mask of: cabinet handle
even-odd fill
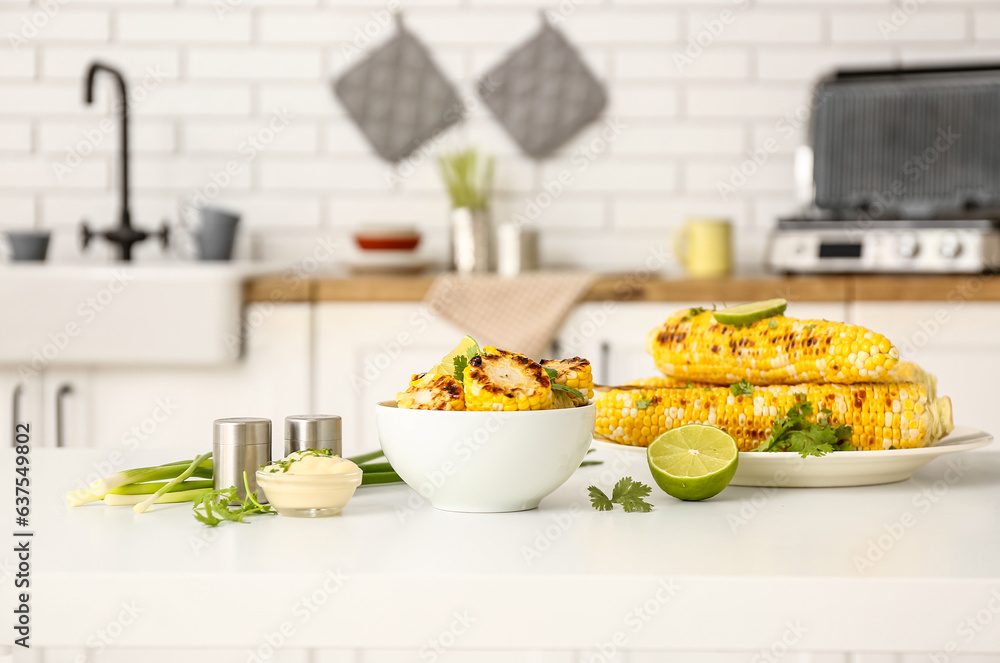
[[[607,341],[602,341],[600,348],[601,370],[601,384],[608,385],[610,384],[610,378],[609,374],[610,368],[610,343]]]
[[[20,411],[21,397],[23,393],[23,383],[17,383],[14,388],[12,396],[12,416],[13,420],[11,428],[12,432],[12,447],[16,447],[17,443],[16,439],[17,433],[17,426],[20,422]]]
[[[64,398],[75,392],[69,383],[63,383],[58,389],[56,395],[56,447],[61,448],[65,446],[64,429]]]

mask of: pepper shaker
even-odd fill
[[[262,490],[259,490],[256,479],[256,472],[258,468],[271,462],[271,420],[264,418],[243,417],[218,419],[213,423],[213,485],[216,490],[224,489],[235,486],[237,495],[241,501],[247,497],[243,476],[246,472],[248,489],[257,493],[258,500],[262,503],[267,502]]]
[[[341,456],[342,450],[342,421],[339,415],[293,415],[285,418],[285,434],[284,455],[286,456],[294,452],[309,449],[329,449],[333,455]]]

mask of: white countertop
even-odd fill
[[[933,461],[908,481],[893,485],[838,489],[768,489],[731,487],[710,502],[680,503],[655,488],[641,453],[601,449],[591,455],[606,464],[582,469],[535,511],[505,514],[462,514],[437,511],[404,485],[361,487],[341,517],[305,520],[268,516],[209,530],[192,519],[189,505],[161,505],[142,515],[96,503],[71,510],[62,500],[108,451],[36,449],[32,455],[32,602],[34,646],[79,646],[133,602],[141,613],[114,642],[114,646],[247,646],[284,627],[294,647],[418,648],[459,621],[471,622],[460,634],[462,648],[588,648],[615,641],[620,649],[768,649],[786,633],[800,628],[795,647],[813,651],[937,651],[953,640],[966,652],[1000,652],[1000,600],[989,601],[1000,589],[1000,453],[993,447]],[[597,512],[590,507],[585,488],[594,482],[607,490],[624,474],[654,486],[651,513]],[[967,642],[957,629],[963,621],[993,607],[992,619]],[[132,467],[176,460],[163,454],[133,452],[120,467]],[[963,476],[951,485],[943,480],[950,463],[960,463]],[[7,575],[0,608],[9,616],[10,579]],[[7,546],[3,569],[13,570],[14,557]],[[3,451],[4,467],[12,467],[12,453]]]

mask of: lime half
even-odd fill
[[[787,309],[787,301],[781,298],[766,300],[729,307],[713,313],[715,318],[720,323],[731,325],[746,325],[764,319],[782,314]]]
[[[480,353],[480,349],[478,343],[469,335],[463,337],[457,346],[443,358],[441,362],[430,371],[431,374],[440,375],[454,375],[455,369],[455,358],[461,356],[469,358]]]
[[[681,500],[696,501],[711,498],[723,490],[733,478],[738,464],[738,448],[733,438],[717,427],[695,424],[678,427],[666,432],[655,439],[647,449],[647,459],[653,477],[658,486],[668,494]]]

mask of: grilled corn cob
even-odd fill
[[[674,314],[647,336],[646,346],[657,366],[667,377],[716,384],[730,384],[745,379],[756,385],[814,383],[823,382],[849,384],[883,380],[899,359],[898,350],[883,336],[859,326],[818,320],[800,320],[779,315],[738,328],[718,323],[711,312],[686,309]]]
[[[636,387],[598,388],[596,397],[597,417],[595,432],[598,436],[626,445],[647,446],[660,434],[677,426],[692,423],[716,425],[734,437],[741,451],[752,450],[767,439],[776,418],[785,415],[801,393],[818,411],[823,408],[831,410],[830,421],[833,425],[848,424],[853,427],[851,443],[857,450],[922,447],[931,444],[952,430],[951,402],[946,398],[930,399],[925,385],[909,383],[853,384],[851,385],[809,384],[756,387],[750,396],[734,396],[727,387],[679,388]]]
[[[464,371],[464,382],[466,409],[503,411],[551,409],[553,400],[551,382],[543,368],[523,355],[488,347],[492,351],[472,358]]]
[[[874,381],[881,382],[891,382],[923,384],[927,389],[929,399],[937,398],[936,383],[936,377],[913,362],[900,361],[890,370],[883,379]],[[696,382],[684,379],[660,376],[646,378],[630,381],[627,386],[690,388],[701,388],[715,386],[706,382]]]
[[[403,392],[397,394],[397,407],[409,409],[450,410],[465,410],[465,398],[463,385],[451,376],[431,373],[420,375],[414,375],[411,379],[409,387]]]
[[[544,360],[539,363],[542,367],[556,371],[555,383],[576,389],[582,393],[582,397],[576,395],[569,392],[560,391],[553,394],[558,406],[575,407],[586,405],[593,396],[593,382],[591,365],[588,360],[576,356],[571,359],[553,360]]]

